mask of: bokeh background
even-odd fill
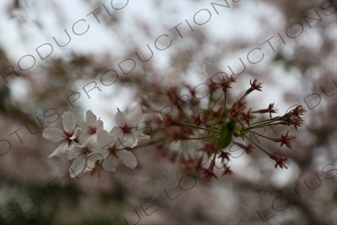
[[[0,151],[0,212],[1,224],[51,224],[55,225],[128,224],[311,224],[337,224],[337,194],[336,127],[337,103],[336,22],[337,16],[336,1],[178,1],[2,1],[1,5],[0,88],[1,132]],[[154,121],[160,114],[160,110],[169,104],[164,91],[175,86],[182,95],[187,93],[184,84],[195,87],[209,79],[203,69],[208,62],[212,62],[229,75],[236,75],[238,80],[231,90],[230,98],[234,99],[249,86],[249,80],[257,79],[263,82],[263,91],[249,97],[249,105],[263,109],[274,101],[281,115],[295,105],[304,105],[307,109],[306,123],[296,133],[298,140],[291,149],[281,148],[273,143],[260,141],[265,149],[287,156],[292,163],[287,170],[275,169],[272,161],[256,149],[251,156],[236,148],[229,149],[232,155],[230,166],[234,173],[207,184],[201,183],[198,174],[184,172],[178,161],[162,156],[153,145],[134,150],[139,165],[134,171],[120,165],[115,173],[102,172],[100,177],[87,175],[70,180],[68,171],[71,162],[59,158],[47,159],[58,145],[42,138],[42,130],[47,127],[61,127],[60,115],[65,111],[73,111],[82,121],[86,111],[90,109],[104,121],[104,126],[108,131],[112,128],[117,107],[126,111],[132,110],[147,100],[157,106],[151,111],[144,111],[146,121]],[[270,130],[264,132],[280,134],[287,130]],[[190,146],[191,152],[199,146]],[[150,136],[157,136],[154,129]]]

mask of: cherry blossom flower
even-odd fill
[[[81,129],[81,134],[79,138],[80,142],[84,140],[91,139],[96,139],[97,133],[98,130],[103,129],[103,123],[99,118],[97,121],[97,118],[95,114],[90,110],[89,109],[86,113],[86,121],[78,121],[78,124]]]
[[[74,144],[74,141],[76,137],[77,132],[80,128],[75,128],[76,126],[76,120],[74,114],[68,111],[63,113],[62,117],[62,121],[64,129],[62,130],[58,128],[46,128],[43,132],[42,136],[46,139],[52,142],[57,142],[62,141],[62,143],[49,157],[57,156],[62,157],[67,157],[67,151],[70,146],[70,145]]]
[[[89,157],[89,154],[97,153],[100,151],[100,147],[98,143],[95,141],[91,140],[87,140],[86,142],[80,145],[76,144],[73,148],[69,149],[68,159],[70,160],[74,159],[74,160],[69,170],[70,176],[72,178],[85,171],[92,170],[94,167],[97,158]]]
[[[109,134],[106,130],[98,130],[97,135],[97,140],[100,146],[100,150],[88,155],[92,162],[100,161],[100,165],[107,171],[114,172],[120,159],[124,164],[124,165],[132,169],[134,169],[137,165],[137,160],[135,156],[131,152],[123,149],[133,143],[131,142],[125,142],[123,143],[121,139],[115,137],[112,130]],[[88,171],[91,168],[87,168]]]
[[[208,63],[205,67],[205,71],[210,78],[210,81],[211,79],[212,83],[216,83],[216,81],[223,78],[224,79],[228,79],[228,75],[219,69],[218,67],[211,63]]]
[[[137,145],[139,139],[147,139],[151,138],[149,136],[142,133],[138,130],[137,129],[138,124],[140,123],[143,118],[141,108],[137,108],[130,116],[126,117],[125,114],[118,109],[118,111],[115,116],[116,122],[119,126],[115,126],[112,130],[113,133],[117,135],[117,137],[120,137],[127,142],[131,142],[131,146],[127,146],[132,148]]]

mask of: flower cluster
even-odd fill
[[[174,162],[178,159],[184,169],[199,172],[201,179],[207,183],[211,182],[213,178],[219,178],[216,169],[222,168],[222,176],[229,176],[234,173],[229,164],[231,160],[231,154],[226,149],[232,144],[240,147],[248,154],[252,154],[255,148],[264,152],[270,159],[274,160],[274,166],[287,169],[290,162],[287,157],[279,156],[264,149],[260,144],[255,142],[252,136],[257,136],[292,149],[291,145],[297,137],[288,132],[284,133],[276,132],[271,136],[257,132],[268,127],[287,127],[292,126],[296,129],[304,124],[304,116],[306,111],[301,105],[281,116],[272,117],[277,111],[273,102],[263,109],[254,109],[249,107],[249,97],[253,92],[262,92],[262,82],[254,79],[242,94],[234,98],[229,98],[232,89],[237,81],[235,77],[222,72],[214,64],[207,64],[205,70],[209,77],[206,84],[210,92],[205,97],[207,101],[207,106],[201,104],[201,99],[196,96],[196,90],[187,85],[184,86],[190,94],[188,101],[180,95],[178,85],[174,87],[161,87],[153,83],[156,93],[146,94],[142,97],[141,106],[149,113],[155,111],[156,103],[166,101],[172,105],[163,108],[170,108],[170,112],[162,115],[160,119],[154,114],[147,124],[151,127],[153,139],[143,145],[147,146],[155,144],[160,151],[159,155],[167,158]],[[63,130],[55,128],[48,128],[44,130],[43,137],[54,142],[63,142],[50,156],[63,157],[73,161],[69,171],[72,178],[83,172],[91,171],[91,174],[99,174],[102,168],[107,171],[115,171],[119,160],[126,166],[133,169],[137,166],[137,160],[130,150],[134,149],[140,139],[150,139],[137,128],[143,117],[141,109],[137,108],[132,114],[127,117],[118,109],[115,117],[117,125],[109,132],[103,129],[103,122],[94,115],[92,111],[86,111],[86,121],[77,121],[73,113],[65,112],[62,116]],[[166,97],[158,101],[158,92]]]
[[[220,164],[223,169],[222,176],[227,176],[233,173],[229,165],[231,155],[226,149],[230,144],[234,144],[245,150],[246,154],[251,154],[253,150],[253,146],[267,154],[271,159],[275,161],[275,167],[288,168],[289,161],[287,157],[279,156],[273,154],[266,150],[251,138],[252,135],[261,137],[287,147],[291,149],[291,144],[297,137],[288,133],[290,131],[275,137],[270,137],[257,132],[258,129],[277,126],[292,126],[296,129],[304,123],[304,116],[306,112],[303,106],[299,106],[282,116],[273,117],[273,114],[277,113],[274,103],[270,103],[266,108],[254,110],[248,107],[248,95],[257,91],[262,91],[262,83],[255,79],[250,81],[250,85],[242,95],[237,97],[235,102],[229,104],[228,96],[233,85],[237,79],[222,72],[214,64],[206,64],[205,72],[210,76],[208,86],[210,90],[207,109],[194,103],[198,101],[193,100],[193,92],[192,95],[191,104],[178,104],[178,100],[173,97],[178,96],[177,89],[170,89],[170,100],[177,108],[178,114],[166,114],[162,119],[163,128],[167,136],[167,143],[177,142],[181,142],[181,146],[185,146],[190,141],[195,143],[196,139],[201,147],[198,149],[199,155],[192,157],[190,153],[185,154],[186,156],[182,156],[187,151],[185,147],[177,154],[172,151],[175,157],[181,157],[180,161],[186,169],[200,172],[201,179],[208,183],[214,178],[218,177],[215,171],[216,165]],[[192,108],[193,115],[187,115],[188,107]],[[250,143],[244,144],[237,140],[239,138]],[[170,156],[170,150],[169,146],[166,155]],[[268,114],[270,118],[265,118],[264,114]]]
[[[117,125],[109,132],[103,129],[103,123],[90,109],[86,113],[86,121],[77,121],[72,112],[64,112],[62,116],[63,130],[56,128],[46,128],[43,132],[43,137],[52,142],[63,142],[49,157],[57,156],[66,158],[73,161],[69,171],[72,178],[83,172],[91,171],[91,174],[99,174],[102,168],[107,171],[114,172],[120,159],[125,165],[133,170],[137,165],[137,160],[133,153],[129,151],[137,145],[139,139],[149,139],[150,137],[137,130],[137,127],[143,118],[142,110],[138,107],[133,113],[127,117],[118,109],[115,118]]]

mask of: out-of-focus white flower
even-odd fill
[[[178,187],[179,180],[181,176],[180,174],[171,173],[163,172],[161,175],[152,182],[147,185],[146,196],[147,197],[151,198],[153,200],[157,199],[161,193],[165,190],[167,191],[176,187],[177,185]]]
[[[103,122],[99,119],[97,119],[96,115],[90,110],[89,109],[86,113],[86,121],[78,121],[78,124],[81,129],[81,133],[79,139],[80,142],[84,142],[86,140],[91,139],[96,140],[97,132],[99,130],[103,129]]]
[[[147,139],[151,138],[149,136],[144,134],[138,130],[136,128],[143,118],[143,114],[142,113],[141,108],[137,108],[132,114],[127,117],[126,118],[125,114],[118,109],[118,111],[115,116],[116,122],[118,125],[113,128],[111,132],[120,137],[127,142],[131,142],[131,145],[128,147],[134,148],[137,144],[139,139]]]
[[[124,165],[132,169],[134,169],[137,165],[137,160],[135,156],[131,152],[124,149],[125,147],[129,146],[132,142],[127,143],[123,143],[122,140],[104,130],[98,130],[97,135],[97,140],[100,146],[100,150],[97,152],[91,154],[87,157],[95,161],[100,161],[103,168],[107,171],[114,172],[116,169],[118,163],[118,159],[122,161]]]
[[[219,68],[212,63],[207,63],[205,67],[205,71],[210,78],[212,82],[217,82],[219,78],[223,77],[228,78],[228,75],[220,70]]]
[[[70,176],[72,178],[85,171],[89,171],[93,169],[95,164],[96,160],[95,158],[89,157],[89,154],[94,154],[99,152],[100,151],[100,147],[98,143],[92,140],[89,140],[82,144],[83,145],[75,144],[73,148],[69,149],[68,159],[70,160],[74,159],[74,160],[69,170]]]
[[[267,190],[269,191],[263,191],[251,198],[245,203],[240,206],[242,212],[241,215],[246,220],[248,220],[252,218],[253,217],[258,216],[257,211],[261,214],[262,211],[267,209],[271,207],[272,201],[275,199],[273,194],[271,194],[271,190]]]
[[[42,136],[46,139],[53,142],[57,142],[62,141],[62,143],[49,157],[57,156],[62,157],[67,157],[68,149],[75,142],[73,142],[76,137],[76,134],[79,129],[80,128],[75,128],[76,126],[76,120],[74,114],[68,111],[63,113],[62,117],[62,121],[64,129],[62,130],[58,128],[46,128],[43,132]]]

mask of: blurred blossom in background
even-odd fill
[[[333,0],[311,1],[132,1],[15,1],[1,0],[0,63],[1,82],[0,89],[1,133],[0,142],[0,224],[51,224],[55,225],[124,224],[317,224],[337,224],[337,174],[336,135],[337,96],[336,37],[337,2]],[[255,137],[256,141],[269,151],[287,157],[290,161],[287,169],[274,168],[275,162],[255,148],[250,155],[235,145],[229,145],[231,175],[221,177],[221,170],[209,184],[204,183],[196,173],[186,171],[179,163],[179,145],[172,143],[169,154],[163,156],[158,145],[145,145],[145,140],[140,140],[139,147],[133,151],[138,163],[134,171],[120,163],[115,173],[101,172],[100,177],[83,174],[71,179],[68,172],[71,162],[60,158],[47,158],[60,144],[49,142],[41,136],[44,128],[62,128],[61,114],[70,110],[83,122],[88,109],[104,122],[104,129],[110,131],[116,124],[114,118],[118,108],[127,113],[150,102],[151,106],[144,110],[144,129],[170,110],[166,94],[174,87],[181,96],[189,94],[187,87],[197,88],[201,106],[207,107],[206,95],[202,85],[209,79],[204,68],[210,61],[229,76],[234,75],[237,79],[230,90],[228,100],[233,103],[249,86],[249,82],[256,79],[264,83],[262,92],[253,93],[248,99],[250,107],[261,109],[274,102],[280,116],[301,104],[307,109],[305,124],[296,131],[291,128],[276,130],[271,127],[259,133],[283,135],[289,130],[294,131],[297,137],[290,150]],[[197,157],[202,146],[190,141],[185,147],[188,156]],[[151,126],[150,137],[155,138],[160,134]]]

